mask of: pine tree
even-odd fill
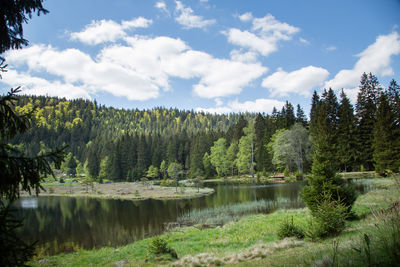
[[[356,119],[354,115],[354,111],[353,107],[350,102],[343,90],[342,89],[340,96],[340,104],[338,110],[338,125],[337,148],[337,157],[340,164],[340,169],[347,171],[352,170],[355,166],[357,154],[357,144],[355,139],[356,131]]]
[[[317,125],[317,119],[318,105],[320,101],[320,98],[316,91],[314,91],[312,98],[311,108],[310,113],[310,133],[313,138],[316,136]]]
[[[358,121],[357,130],[358,155],[359,163],[363,166],[368,170],[373,170],[374,166],[373,153],[373,144],[374,138],[373,131],[376,119],[376,110],[378,99],[382,91],[376,77],[371,74],[371,72],[368,76],[365,72],[361,77],[360,86],[360,90],[358,94],[356,106],[356,117]]]
[[[266,168],[265,167],[266,163],[267,153],[266,149],[264,148],[265,124],[265,120],[263,116],[259,113],[258,113],[255,119],[255,125],[254,123],[255,133],[255,152],[254,150],[255,157],[255,161],[257,165],[257,170],[261,171]]]
[[[394,79],[393,78],[389,85],[387,94],[388,96],[389,104],[394,114],[395,118],[395,122],[397,126],[400,126],[400,87]]]
[[[300,105],[300,104],[297,105],[296,116],[296,123],[300,123],[303,127],[307,127],[307,119],[303,110]]]
[[[390,107],[390,104],[387,95],[383,93],[379,99],[378,106],[376,114],[376,120],[374,130],[374,141],[373,145],[374,149],[373,156],[375,163],[375,171],[383,173],[388,170],[394,171],[398,171],[400,166],[399,155],[399,140],[399,128],[400,127],[396,126],[394,114]]]

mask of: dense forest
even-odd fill
[[[55,147],[67,146],[68,155],[61,169],[70,175],[85,174],[95,179],[127,180],[131,181],[140,179],[145,176],[152,178],[166,177],[175,171],[190,177],[203,177],[222,176],[260,172],[266,173],[287,170],[291,172],[309,172],[312,161],[313,141],[323,138],[323,142],[329,149],[325,149],[326,157],[338,171],[359,170],[398,171],[400,164],[400,103],[399,98],[400,90],[398,84],[393,79],[387,89],[383,89],[374,75],[364,73],[361,78],[360,89],[355,108],[342,89],[338,98],[332,89],[326,90],[319,96],[315,91],[312,98],[309,121],[300,106],[295,107],[288,101],[280,111],[274,108],[271,114],[252,113],[220,115],[158,107],[150,110],[128,110],[102,106],[90,101],[80,99],[69,101],[65,99],[36,96],[18,96],[15,109],[18,113],[23,114],[30,111],[34,113],[31,130],[14,138],[13,142],[25,150],[27,154],[36,155]]]

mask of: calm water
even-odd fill
[[[41,248],[47,253],[52,254],[76,250],[78,248],[90,249],[105,246],[115,246],[122,245],[163,232],[163,223],[176,221],[177,217],[183,212],[189,210],[251,201],[263,199],[268,201],[270,211],[280,208],[297,208],[304,207],[299,195],[303,183],[292,183],[261,186],[237,185],[228,185],[222,184],[214,186],[215,190],[214,194],[199,198],[180,200],[145,200],[139,201],[60,197],[23,198],[14,204],[18,210],[18,216],[25,218],[25,227],[20,231],[24,239],[30,242],[38,241],[37,246]]]

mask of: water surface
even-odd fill
[[[161,233],[164,228],[164,223],[176,221],[177,217],[183,212],[195,209],[240,203],[263,199],[268,202],[268,212],[281,208],[297,208],[304,207],[299,194],[304,183],[293,183],[289,184],[257,185],[242,185],[222,184],[214,185],[215,190],[214,194],[198,198],[178,200],[152,200],[154,199],[135,201],[123,200],[62,197],[22,198],[15,203],[19,217],[25,217],[25,224],[20,233],[26,241],[31,242],[38,241],[37,245],[46,253],[53,254],[72,251],[81,248],[89,249],[105,246],[118,246]]]

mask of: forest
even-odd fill
[[[335,171],[354,171],[375,170],[381,173],[399,171],[400,143],[400,88],[396,81],[392,80],[387,88],[383,87],[374,75],[364,73],[361,77],[357,100],[354,107],[342,89],[338,97],[332,89],[325,90],[320,96],[316,91],[312,96],[310,114],[308,119],[301,106],[295,107],[287,101],[280,111],[274,108],[272,114],[250,113],[221,115],[159,107],[149,110],[128,110],[102,106],[87,100],[78,99],[69,101],[59,98],[39,96],[18,96],[15,109],[18,114],[33,113],[32,128],[27,132],[16,136],[12,141],[30,156],[46,152],[51,148],[66,146],[67,156],[60,170],[71,176],[84,174],[96,180],[108,179],[116,181],[134,181],[146,177],[150,179],[166,178],[169,173],[168,168],[178,170],[180,177],[222,177],[241,174],[288,172],[306,173],[310,171],[315,143],[323,144],[328,148],[323,152]]]

